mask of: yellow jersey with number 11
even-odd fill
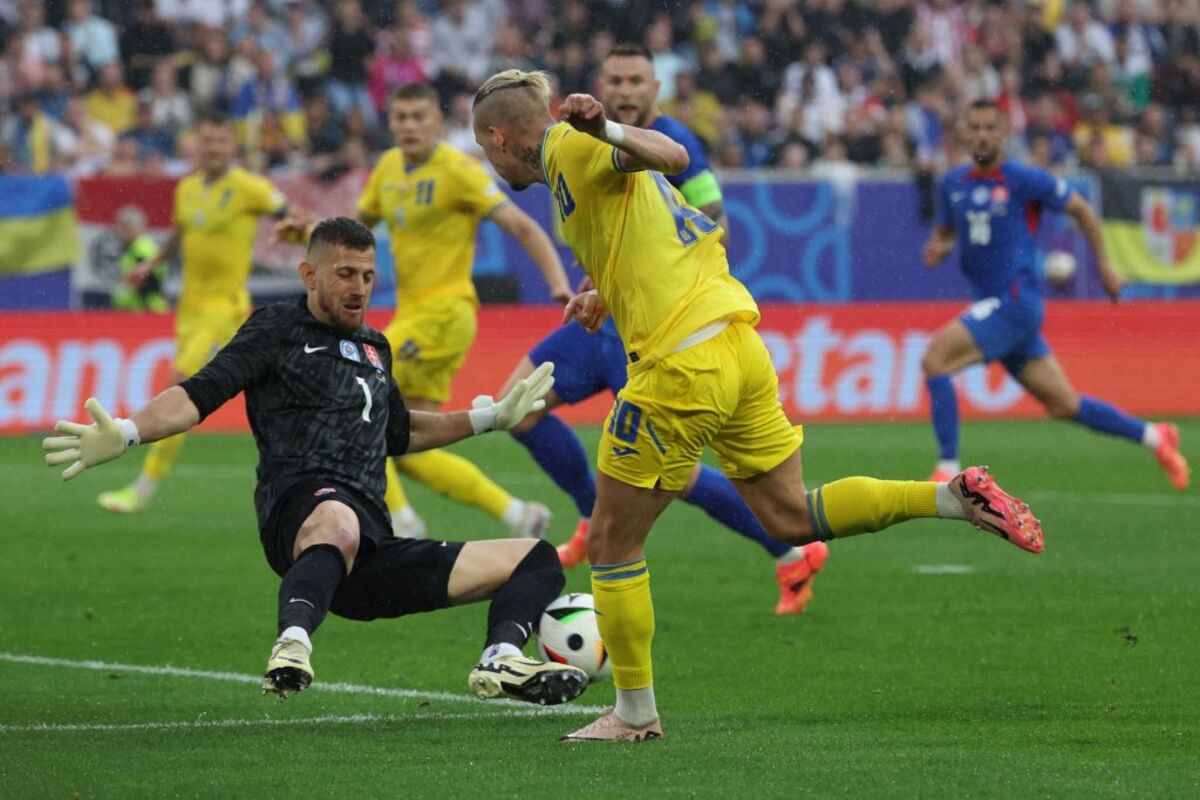
[[[757,324],[759,317],[757,305],[745,287],[731,276],[718,225],[687,204],[660,172],[622,172],[615,148],[562,122],[545,131],[541,161],[564,237],[606,303],[629,354],[631,373],[645,368],[673,350],[699,329],[723,319]]]

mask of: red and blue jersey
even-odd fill
[[[1036,265],[1036,233],[1043,209],[1063,211],[1072,193],[1068,183],[1044,170],[1006,159],[997,167],[987,170],[965,165],[951,170],[942,178],[937,196],[935,223],[956,230],[961,267],[977,298],[998,296],[1018,285],[1037,286],[1041,280]]]

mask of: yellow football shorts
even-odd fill
[[[731,478],[749,478],[773,469],[796,451],[802,443],[802,432],[789,422],[778,399],[778,379],[764,342],[749,324],[734,322],[713,338],[682,351],[671,354],[646,369],[632,372],[608,416],[600,445],[598,468],[605,474],[633,486],[681,491],[706,445],[712,448],[724,473]]]
[[[393,374],[404,397],[425,399],[443,403],[449,400],[452,380],[464,361],[476,337],[477,327],[476,307],[470,300],[459,298],[431,301],[400,309],[384,332],[393,350]]]
[[[247,316],[245,309],[231,304],[227,307],[211,306],[195,309],[180,308],[177,312],[175,322],[176,344],[175,369],[188,378],[198,372],[235,334]]]

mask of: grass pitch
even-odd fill
[[[968,424],[963,436],[968,458],[990,464],[1005,486],[1029,500],[1047,527],[1047,551],[1037,558],[964,525],[923,521],[837,543],[810,608],[800,618],[775,618],[773,568],[761,551],[679,502],[666,512],[648,546],[658,623],[654,660],[667,739],[641,746],[567,746],[555,738],[591,719],[570,706],[555,714],[472,700],[465,679],[483,641],[484,605],[365,625],[331,617],[315,638],[315,688],[283,703],[259,696],[256,684],[273,638],[277,581],[260,554],[251,501],[255,452],[249,437],[193,436],[151,510],[129,519],[104,514],[94,495],[134,476],[140,459],[131,457],[63,485],[41,460],[37,438],[0,439],[0,474],[6,491],[0,528],[0,797],[522,797],[539,798],[863,796],[917,797],[1193,797],[1200,793],[1199,494],[1175,495],[1146,452],[1057,423]],[[809,426],[804,453],[809,485],[847,474],[922,477],[932,462],[931,437],[925,425]],[[546,500],[556,513],[555,542],[573,527],[572,507],[513,442],[497,434],[457,447],[517,494]],[[498,523],[409,484],[415,504],[442,538],[499,536]],[[612,702],[611,683],[592,686],[578,702],[591,707]],[[1199,462],[1200,421],[1183,424],[1185,448]],[[570,573],[567,588],[587,591],[586,571]]]

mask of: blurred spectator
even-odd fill
[[[1056,48],[1067,70],[1073,72],[1080,72],[1096,63],[1113,64],[1116,58],[1115,46],[1112,35],[1105,25],[1093,18],[1090,4],[1086,2],[1072,2],[1068,8],[1066,16],[1056,29]]]
[[[286,58],[289,52],[289,39],[282,25],[270,16],[266,3],[262,0],[253,0],[245,17],[238,20],[233,26],[229,35],[229,42],[236,47],[243,39],[252,38],[260,49],[273,53],[276,57],[276,67],[282,72],[287,66]]]
[[[92,174],[101,168],[108,160],[115,146],[116,136],[108,126],[88,115],[86,103],[80,98],[73,98],[68,102],[62,123],[56,131],[59,140],[58,149],[63,159],[63,167],[77,174]]]
[[[140,156],[140,148],[138,142],[130,137],[122,136],[117,139],[115,147],[110,158],[104,166],[104,174],[118,176],[138,175],[143,173],[144,164]]]
[[[119,135],[133,124],[136,113],[137,100],[133,92],[125,85],[123,68],[120,63],[112,62],[101,68],[98,74],[97,87],[87,95],[87,106],[89,115],[105,124]]]
[[[450,111],[446,118],[444,137],[445,141],[458,150],[478,157],[482,157],[482,151],[475,138],[471,113],[472,109],[473,95],[469,93],[461,92],[452,95],[450,105]]]
[[[308,139],[307,151],[314,156],[330,156],[340,151],[346,139],[345,133],[332,117],[328,101],[324,95],[318,94],[309,98],[305,104],[305,126]],[[314,171],[319,172],[324,168],[320,163],[314,166]]]
[[[1036,148],[1045,148],[1041,151],[1039,163],[1044,166],[1058,166],[1064,163],[1073,150],[1073,141],[1062,125],[1060,110],[1054,96],[1049,93],[1043,93],[1032,100],[1029,106],[1029,123],[1025,130],[1026,147],[1032,154]]]
[[[690,72],[677,73],[675,99],[661,103],[661,112],[676,118],[701,138],[708,150],[715,148],[719,140],[721,124],[724,113],[721,103],[713,93],[698,87],[696,77]]]
[[[190,100],[179,88],[177,70],[172,62],[166,61],[158,63],[153,70],[150,87],[143,91],[151,107],[152,117],[155,125],[177,134],[191,125],[194,116]]]
[[[587,53],[582,43],[573,40],[565,43],[561,50],[561,59],[555,69],[559,82],[561,93],[565,95],[578,92],[590,92],[594,91],[595,68],[587,59]]]
[[[735,81],[741,93],[761,103],[774,105],[781,80],[779,73],[769,65],[766,50],[763,41],[755,37],[749,37],[743,42],[741,59],[734,69]]]
[[[378,115],[382,118],[386,113],[387,98],[394,89],[407,84],[425,82],[428,78],[423,71],[420,61],[412,54],[410,41],[403,28],[395,28],[387,38],[386,51],[376,56],[372,62],[369,77],[369,90]]]
[[[968,35],[968,29],[966,17],[963,7],[953,0],[929,0],[919,4],[916,16],[916,28],[921,34],[937,62],[942,68],[954,70],[959,66]]]
[[[882,136],[878,166],[890,169],[904,169],[912,165],[907,141],[903,135],[894,131],[889,131]]]
[[[1021,13],[1019,31],[1021,61],[1025,70],[1024,76],[1027,81],[1035,67],[1043,63],[1047,55],[1056,51],[1057,46],[1055,36],[1046,28],[1043,10],[1043,3],[1038,0],[1027,0]]]
[[[765,0],[763,13],[759,21],[759,35],[773,70],[781,71],[789,64],[793,54],[801,51],[809,33],[798,3],[793,0]],[[741,52],[744,59],[746,37],[742,42]],[[732,61],[737,58],[736,54],[727,58]]]
[[[305,124],[298,92],[287,78],[278,73],[274,53],[263,50],[257,53],[255,59],[256,75],[242,84],[232,103],[230,111],[235,121],[239,142],[245,149],[252,163],[260,163],[264,155],[277,158],[287,153],[289,144],[298,148],[306,141]]]
[[[739,52],[739,43],[742,38],[753,33],[756,26],[756,19],[748,3],[737,0],[707,0],[707,2],[697,3],[694,8],[700,18],[695,22],[697,31],[702,31],[702,38],[697,39],[698,43],[714,43],[726,60],[735,59]]]
[[[116,29],[112,23],[92,13],[92,5],[90,0],[67,0],[67,20],[62,28],[71,39],[76,50],[90,69],[94,71],[118,61],[120,54]]]
[[[320,77],[328,68],[329,58],[323,47],[327,26],[324,18],[311,10],[307,2],[303,0],[290,0],[286,7],[286,17],[285,44],[281,56],[284,69],[295,78],[299,90],[303,93],[316,90]]]
[[[214,28],[222,27],[228,22],[242,18],[248,10],[249,0],[154,0],[157,16],[169,24],[187,27],[198,25]]]
[[[1189,20],[1184,0],[1165,0],[1162,20],[1159,26],[1159,32],[1163,43],[1165,60],[1170,60],[1186,54],[1195,54],[1200,52],[1200,31],[1197,30],[1193,7],[1193,17]]]
[[[665,11],[656,15],[645,35],[645,44],[653,56],[655,73],[660,83],[658,101],[663,102],[673,99],[676,87],[675,75],[689,68],[685,59],[673,50],[673,30],[670,16]]]
[[[15,114],[6,119],[2,138],[9,148],[15,171],[38,174],[43,174],[51,170],[54,144],[52,121],[41,109],[34,94],[27,92],[18,97],[14,104]]]
[[[1127,128],[1111,123],[1108,106],[1098,94],[1089,94],[1081,101],[1085,118],[1076,125],[1073,135],[1076,150],[1087,163],[1093,166],[1125,166],[1133,161],[1133,140],[1130,132]]]
[[[1000,75],[986,58],[981,48],[969,44],[964,50],[962,58],[963,63],[960,81],[960,88],[964,102],[969,103],[979,99],[995,99],[1000,93]]]
[[[155,15],[153,0],[138,0],[135,8],[133,21],[124,30],[120,39],[122,62],[126,68],[130,87],[136,91],[149,86],[154,68],[175,53],[176,47],[170,28]]]
[[[765,105],[749,98],[744,98],[739,110],[739,122],[740,132],[738,138],[738,144],[742,154],[742,162],[739,166],[753,168],[769,166],[774,162],[776,145],[771,134],[770,125],[770,112]]]
[[[1146,106],[1141,115],[1137,128],[1139,141],[1143,138],[1148,139],[1154,146],[1153,161],[1155,165],[1164,166],[1174,163],[1176,138],[1171,129],[1170,121],[1163,106],[1153,103]],[[1143,160],[1139,154],[1139,162]]]
[[[337,116],[344,116],[352,109],[358,109],[369,123],[373,123],[376,116],[375,108],[367,88],[368,62],[375,50],[375,44],[366,27],[366,20],[358,0],[339,0],[335,10],[335,21],[332,28],[329,45],[331,64],[326,88],[333,111]]]
[[[442,12],[435,19],[433,25],[434,44],[433,51],[441,80],[455,82],[464,87],[473,88],[487,77],[492,55],[495,31],[490,26],[488,17],[480,3],[473,0],[444,0]]]
[[[196,112],[205,113],[215,110],[227,111],[235,91],[253,74],[252,64],[242,57],[232,58],[226,38],[218,28],[203,28],[197,31],[198,46],[196,57],[187,70],[189,94]]]
[[[0,97],[9,98],[37,90],[44,84],[46,73],[46,64],[32,54],[28,47],[26,38],[21,34],[15,34],[8,39],[3,49],[3,55],[0,59]]]
[[[123,135],[138,142],[140,159],[148,159],[156,157],[163,159],[170,157],[175,149],[173,132],[167,128],[156,123],[152,99],[148,94],[138,100],[135,123]]]
[[[489,71],[493,73],[513,68],[525,70],[532,70],[535,66],[529,56],[529,46],[521,30],[512,21],[508,21],[499,28],[495,38],[493,54]]]
[[[23,0],[19,6],[20,15],[17,33],[24,38],[26,51],[33,57],[46,64],[52,64],[59,61],[61,52],[59,33],[45,24],[45,12],[44,3],[40,0]]]
[[[696,82],[714,95],[721,104],[726,106],[735,104],[740,93],[740,89],[734,69],[715,44],[709,43],[700,49],[700,68],[696,76]]]
[[[65,72],[60,65],[53,63],[46,66],[44,80],[41,87],[36,93],[39,104],[44,112],[56,120],[61,120],[65,115],[67,106],[73,94],[66,80]]]
[[[777,153],[776,166],[782,169],[791,170],[798,170],[805,169],[809,164],[808,148],[801,142],[794,139],[788,139],[781,145]]]
[[[438,63],[434,55],[434,32],[431,24],[415,0],[401,0],[397,7],[398,25],[408,32],[411,51],[420,62],[424,73],[432,78],[437,76]]]
[[[937,90],[937,83],[928,82],[918,87],[916,102],[908,106],[907,115],[907,132],[914,144],[916,160],[923,169],[928,169],[938,165],[941,160],[940,149],[944,139],[942,125],[942,120],[945,115],[944,101]]]
[[[999,74],[1000,85],[998,94],[995,98],[998,106],[1007,118],[1011,134],[1016,137],[1022,137],[1029,123],[1027,104],[1022,95],[1021,80],[1019,70],[1014,64],[1006,63],[1002,68]]]

